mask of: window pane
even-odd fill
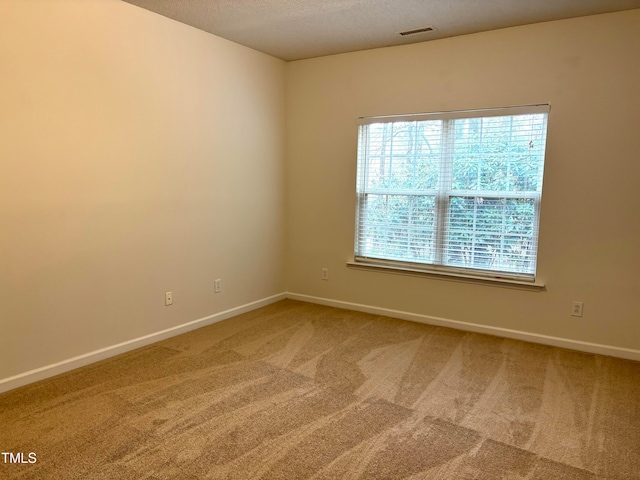
[[[452,186],[453,190],[467,190],[514,192],[539,192],[541,188],[542,167],[546,137],[546,114],[528,114],[513,116],[501,116],[481,118],[457,119],[453,121],[453,153]]]
[[[534,229],[536,212],[535,199],[509,198],[487,198],[471,196],[451,197],[449,205],[447,242],[445,248],[445,263],[451,266],[521,273],[533,273],[535,269],[535,250]]]
[[[434,250],[435,198],[431,196],[389,195],[367,194],[364,201],[365,207],[362,211],[360,222],[361,227],[360,242],[358,255],[370,257],[426,263],[434,262]]]
[[[437,188],[439,168],[442,121],[414,121],[406,122],[382,123],[369,125],[369,134],[366,155],[368,159],[366,186],[367,190],[376,189],[407,189],[411,190],[422,189],[433,190]]]

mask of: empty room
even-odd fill
[[[640,145],[640,0],[457,0],[249,1],[209,0],[1,0],[0,5],[0,479],[398,479],[640,480],[640,302]]]

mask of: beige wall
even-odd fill
[[[284,291],[284,62],[116,0],[2,0],[0,8],[0,379],[194,320]],[[164,307],[164,291],[174,292],[174,306]],[[213,280],[223,279],[223,293],[213,295]]]
[[[640,304],[636,299],[640,291],[640,148],[640,10],[534,25],[423,43],[294,62],[287,65],[287,283],[291,292],[599,344],[640,349]],[[551,104],[541,220],[538,274],[547,291],[539,292],[346,269],[345,262],[353,256],[357,118],[363,116],[546,103]],[[584,301],[584,317],[570,317],[571,300]],[[321,266],[330,268],[330,281],[320,280]]]

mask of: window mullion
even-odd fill
[[[409,202],[408,214],[407,229],[407,251],[411,259],[412,257],[411,253],[412,251],[413,243],[414,239],[413,235],[414,217],[414,206],[415,198],[416,197],[412,196],[408,198]]]
[[[453,153],[454,131],[454,120],[443,120],[441,138],[441,153],[439,175],[438,191],[436,201],[436,248],[435,263],[441,265],[445,265],[446,261],[446,252],[447,220],[449,205],[449,195],[452,185]]]
[[[474,199],[472,232],[473,231],[471,244],[470,261],[470,266],[473,267],[475,266],[475,254],[477,243],[478,232],[477,231],[478,200],[478,199],[483,197],[475,197]]]
[[[502,204],[501,227],[501,231],[505,231],[507,222],[507,217],[506,213],[507,207],[505,198],[501,199]],[[505,236],[504,234],[500,236],[500,249],[498,258],[499,260],[499,266],[502,266],[504,262],[505,244]]]

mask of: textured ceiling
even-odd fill
[[[639,8],[640,0],[123,0],[132,4],[285,60],[295,60],[380,47],[411,43],[526,24]],[[435,31],[402,37],[399,32],[421,28],[431,26]]]

